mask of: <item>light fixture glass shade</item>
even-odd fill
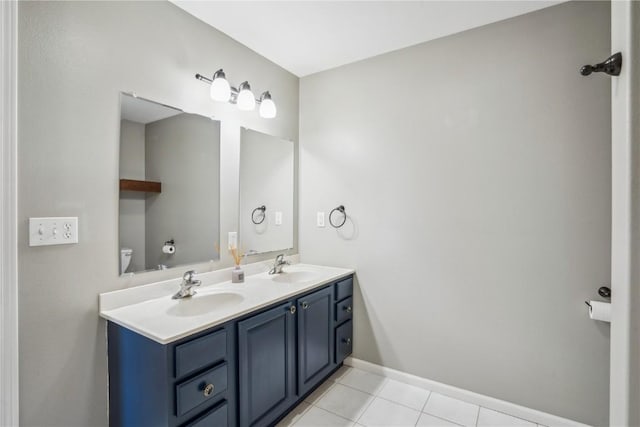
[[[261,97],[261,102],[260,106],[259,111],[260,116],[264,118],[272,118],[276,117],[277,111],[276,105],[273,101],[269,92],[265,92]]]
[[[221,102],[228,102],[231,96],[231,90],[230,85],[226,79],[225,73],[221,70],[217,70],[213,77],[213,80],[210,87],[210,95],[213,100]]]
[[[239,91],[237,99],[237,105],[239,110],[249,111],[254,109],[256,104],[255,99],[248,82],[242,82],[239,87]]]

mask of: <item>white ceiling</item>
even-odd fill
[[[480,26],[551,6],[563,2],[542,0],[531,1],[286,1],[212,1],[171,0],[174,4],[298,76],[303,76]]]

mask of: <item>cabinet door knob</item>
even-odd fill
[[[342,342],[348,345],[349,346],[350,346],[352,341],[351,342],[351,338],[346,338],[342,340]]]
[[[352,307],[350,306],[344,306],[344,309],[347,313],[351,313],[352,311]]]
[[[306,308],[307,310],[309,306],[308,302],[304,301],[306,302],[302,302],[302,308],[306,310]]]
[[[210,383],[205,386],[203,392],[204,396],[207,397],[211,396],[214,390],[214,385]]]
[[[296,307],[293,305],[291,305],[289,310],[291,314],[295,314],[296,312]]]

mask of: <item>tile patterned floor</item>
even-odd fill
[[[399,427],[411,426],[432,427],[461,426],[496,427],[522,426],[527,427],[543,427],[531,422],[449,397],[441,394],[369,373],[359,369],[343,366],[293,410],[277,427],[322,427],[326,426],[345,427],[366,427],[370,426]]]

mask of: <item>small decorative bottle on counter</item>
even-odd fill
[[[244,271],[241,269],[240,264],[243,257],[235,247],[230,248],[230,252],[234,259],[235,263],[235,267],[232,271],[232,283],[244,283]]]
[[[232,269],[232,283],[243,283],[244,281],[244,272],[239,265],[236,265],[234,269],[233,271]]]

